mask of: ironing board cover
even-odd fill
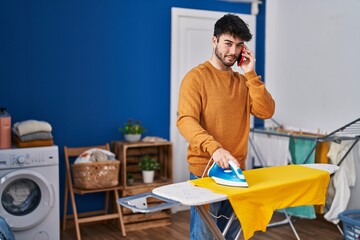
[[[330,174],[326,171],[306,167],[297,165],[289,165],[285,166],[279,166],[243,171],[249,185],[249,188],[231,187],[216,184],[214,180],[208,177],[189,181],[194,185],[207,188],[217,193],[226,194],[241,224],[245,240],[249,239],[253,236],[254,232],[259,230],[266,231],[267,226],[270,221],[275,210],[289,207],[305,205],[324,205],[326,196],[327,189],[330,178]]]

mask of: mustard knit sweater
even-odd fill
[[[181,82],[178,106],[178,113],[177,126],[180,132],[189,143],[187,159],[189,166],[189,171],[198,176],[202,176],[208,162],[215,150],[222,147],[230,152],[238,161],[242,169],[245,169],[245,162],[247,154],[250,125],[250,114],[262,119],[271,118],[275,109],[275,103],[270,94],[266,89],[264,84],[254,70],[243,75],[237,72],[218,70],[208,61],[190,70]]]

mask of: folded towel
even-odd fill
[[[40,140],[22,141],[21,141],[17,135],[14,135],[13,140],[15,145],[20,148],[33,147],[50,146],[54,145],[54,143],[53,139]]]
[[[36,132],[20,136],[13,131],[14,134],[17,135],[20,140],[20,141],[24,141],[39,140],[53,139],[53,136],[51,132]]]
[[[167,140],[163,138],[155,136],[149,136],[145,137],[141,140],[144,142],[166,142]]]
[[[27,121],[18,122],[14,123],[13,128],[13,132],[17,134],[15,135],[22,136],[30,133],[39,132],[50,132],[52,131],[52,127],[51,126],[48,122],[35,120],[25,120]]]

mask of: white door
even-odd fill
[[[177,8],[172,8],[172,21],[171,52],[171,94],[170,139],[174,145],[174,161],[173,165],[174,171],[174,182],[178,182],[185,181],[189,179],[188,165],[186,161],[187,149],[187,142],[180,134],[176,126],[178,98],[180,84],[182,79],[190,69],[205,61],[210,59],[212,52],[212,45],[211,41],[213,34],[215,22],[227,13],[223,12],[196,10]],[[248,24],[254,38],[247,45],[255,51],[255,41],[256,17],[252,15],[237,14]],[[242,71],[237,66],[233,66],[235,71]]]

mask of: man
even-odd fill
[[[229,168],[228,161],[232,160],[244,170],[248,146],[248,139],[250,127],[250,114],[262,119],[271,118],[275,109],[274,101],[261,80],[254,70],[255,66],[255,57],[253,52],[244,44],[252,39],[252,35],[246,23],[236,15],[228,14],[218,20],[215,25],[213,39],[212,37],[213,53],[211,59],[201,64],[189,71],[182,81],[180,89],[177,126],[180,132],[189,143],[187,159],[189,165],[190,179],[195,179],[206,174],[206,167],[211,159],[222,168]],[[194,207],[192,207],[190,215],[190,239],[213,239],[212,235]],[[227,220],[231,215],[232,209],[229,200],[224,202],[211,204],[210,210],[222,232]],[[231,67],[237,62],[241,53],[243,60],[240,65],[245,75],[233,71]],[[239,225],[238,221],[227,234],[227,239],[233,239]]]

